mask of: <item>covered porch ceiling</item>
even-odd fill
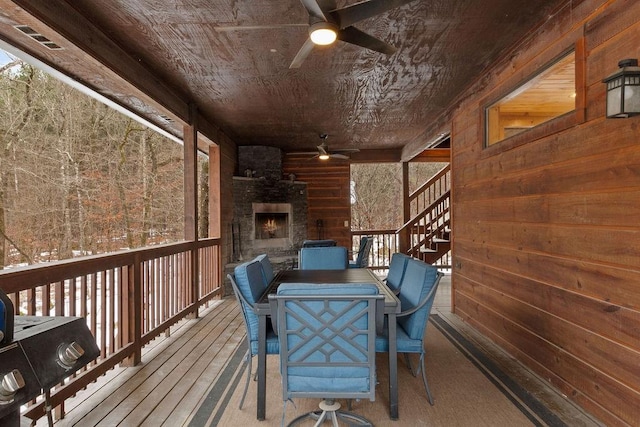
[[[200,121],[208,124],[214,132],[222,131],[239,145],[270,145],[286,151],[312,150],[321,143],[318,134],[328,134],[329,148],[387,151],[407,161],[448,132],[447,118],[462,92],[472,83],[482,78],[488,65],[506,55],[514,55],[513,47],[552,15],[579,0],[415,0],[353,25],[359,29],[398,48],[389,56],[339,41],[328,47],[314,48],[298,69],[288,68],[308,36],[309,15],[300,0],[110,0],[0,0],[0,36],[3,40],[179,137],[196,106]],[[326,10],[353,5],[357,1],[319,1]]]

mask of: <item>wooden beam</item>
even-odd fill
[[[401,157],[401,149],[381,149],[379,150],[362,150],[358,152],[354,153],[350,155],[350,159],[351,163],[372,163],[399,162]]]
[[[411,162],[451,162],[451,150],[447,148],[444,149],[429,149],[424,151],[412,159]]]

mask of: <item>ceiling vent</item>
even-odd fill
[[[40,34],[32,28],[26,25],[17,25],[13,27],[31,38],[40,44],[51,50],[61,50],[64,48],[57,44],[46,37]]]

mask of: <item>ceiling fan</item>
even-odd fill
[[[415,0],[368,0],[338,9],[334,0],[300,0],[309,15],[309,22],[308,27],[309,37],[295,56],[289,68],[299,68],[304,60],[311,52],[315,45],[328,45],[333,43],[336,39],[381,53],[390,55],[397,51],[395,47],[364,32],[354,27],[353,24],[403,5]],[[300,26],[300,24],[283,24],[281,25],[251,26],[226,26],[214,27],[218,31],[250,30],[283,27]]]
[[[321,134],[318,136],[322,139],[322,143],[316,147],[318,151],[296,152],[290,152],[285,154],[290,155],[310,155],[314,156],[311,159],[317,158],[321,160],[327,160],[331,158],[338,159],[349,159],[348,153],[352,153],[359,152],[359,149],[345,149],[329,150],[326,140],[328,138],[328,134]]]

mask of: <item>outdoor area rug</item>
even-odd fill
[[[392,422],[388,415],[388,359],[386,354],[379,354],[377,360],[378,383],[375,403],[367,400],[353,402],[351,411],[364,415],[377,426],[494,426],[546,426],[559,427],[567,425],[532,395],[513,381],[494,363],[452,326],[437,314],[431,314],[426,342],[426,370],[430,388],[435,401],[434,407],[428,403],[421,376],[413,377],[404,363],[404,357],[398,358],[400,419]],[[251,380],[243,409],[238,409],[246,373],[246,366],[242,362],[246,347],[244,342],[238,349],[224,372],[212,387],[196,413],[189,423],[189,427],[220,426],[276,426],[282,423],[283,404],[278,367],[278,356],[268,356],[266,421],[256,421],[256,382]],[[285,423],[300,415],[318,408],[319,399],[298,399],[287,404]],[[417,355],[412,355],[412,364],[418,364]],[[254,371],[257,362],[254,357]]]

